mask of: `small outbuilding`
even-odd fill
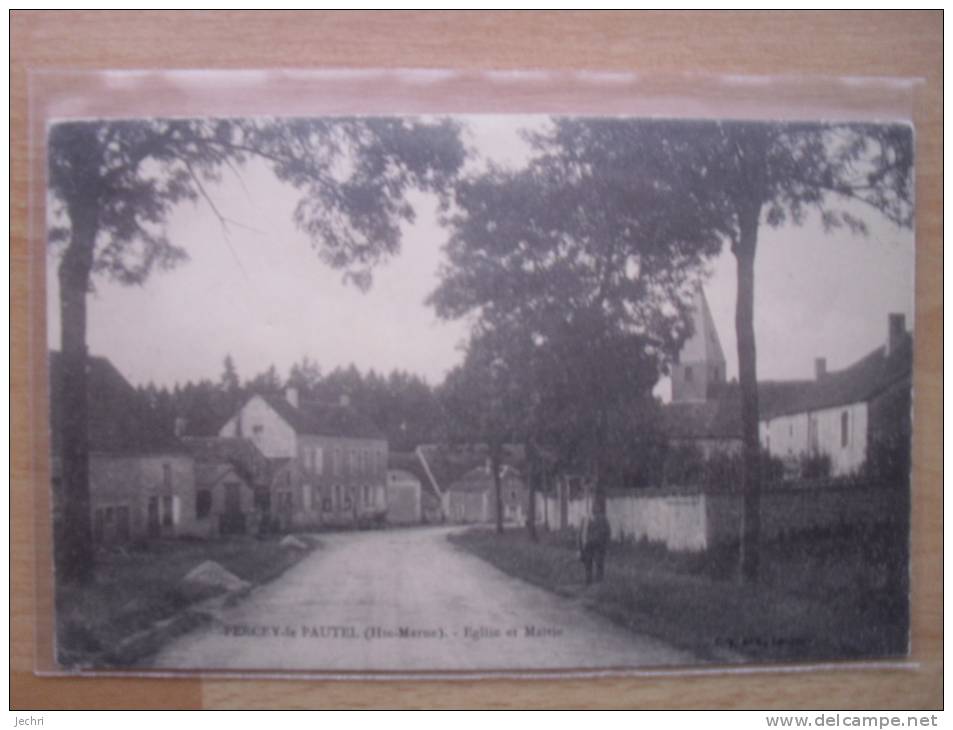
[[[422,484],[420,479],[412,473],[404,469],[388,468],[386,488],[387,522],[391,524],[413,524],[422,522]]]

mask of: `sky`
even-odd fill
[[[438,286],[437,272],[447,234],[437,223],[433,196],[414,193],[410,199],[418,214],[414,224],[404,226],[402,252],[375,271],[372,288],[366,293],[342,282],[341,274],[322,263],[306,237],[291,222],[296,193],[277,181],[263,165],[250,164],[237,174],[226,172],[222,183],[207,190],[224,216],[236,222],[224,228],[206,202],[180,205],[168,220],[168,237],[187,251],[191,260],[169,272],[156,272],[141,286],[128,287],[98,279],[89,301],[89,352],[108,357],[133,385],[171,385],[204,378],[218,380],[226,354],[232,356],[241,379],[250,378],[274,364],[281,375],[307,355],[326,371],[354,364],[363,371],[406,370],[437,384],[461,359],[468,328],[463,322],[441,322],[424,300]],[[870,235],[864,239],[842,231],[827,235],[814,219],[800,227],[762,228],[756,262],[755,325],[760,379],[811,378],[815,357],[827,357],[828,371],[843,368],[885,342],[888,312],[904,312],[910,329],[913,322],[914,237],[869,213]],[[517,166],[529,152],[518,130],[542,124],[541,119],[513,116],[468,117],[471,144],[496,164]],[[705,289],[726,358],[728,378],[738,375],[734,332],[735,273],[733,256],[727,251],[712,262]],[[51,349],[59,348],[58,290],[55,273],[56,250],[48,256],[48,339]],[[663,380],[656,391],[665,399],[669,388]]]

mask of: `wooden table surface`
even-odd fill
[[[12,234],[11,238],[12,418],[11,547],[12,551],[11,706],[17,709],[179,707],[329,707],[936,708],[942,706],[942,350],[942,187],[942,15],[941,11],[877,12],[373,12],[267,12],[13,11],[11,15]],[[34,673],[34,558],[33,493],[39,487],[33,469],[31,429],[43,427],[31,412],[29,348],[46,349],[28,338],[29,316],[30,291],[43,277],[30,276],[27,234],[27,69],[273,68],[314,67],[502,69],[525,68],[636,71],[648,75],[699,71],[732,74],[810,74],[842,76],[920,77],[924,81],[915,94],[914,117],[917,130],[917,263],[913,553],[912,668],[840,668],[797,672],[590,679],[378,682],[37,677]]]

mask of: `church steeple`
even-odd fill
[[[714,322],[702,287],[699,285],[696,290],[693,303],[692,322],[692,334],[684,344],[679,354],[678,361],[672,368],[672,402],[707,401],[711,385],[725,383],[725,360]]]

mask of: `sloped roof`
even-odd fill
[[[709,392],[709,399],[704,401],[672,402],[663,409],[663,421],[667,436],[676,439],[742,439],[740,388],[735,382],[726,384],[713,384]],[[778,408],[795,400],[797,395],[810,385],[812,381],[763,381],[758,385],[759,407],[762,419],[768,413],[776,412]]]
[[[238,470],[232,464],[223,462],[215,463],[202,462],[204,463],[197,463],[195,469],[195,481],[197,486],[211,486],[219,482],[230,474],[235,474],[247,482],[247,477]]]
[[[415,451],[410,453],[397,451],[390,451],[387,455],[387,468],[400,470],[411,474],[419,480],[424,494],[432,503],[440,504],[440,493],[434,485]]]
[[[767,403],[761,407],[762,418],[773,418],[778,416],[836,407],[870,400],[894,383],[911,377],[913,362],[912,337],[906,332],[895,349],[888,355],[883,345],[843,370],[830,372],[818,380],[807,381],[775,402]]]
[[[252,483],[267,484],[270,462],[250,439],[225,437],[183,437],[182,441],[195,458],[197,465],[229,464],[234,467],[243,478]]]
[[[231,437],[204,437],[184,436],[182,441],[194,456],[198,462],[244,461],[249,463],[255,460],[261,460],[265,458],[251,439]]]
[[[400,452],[388,452],[388,470],[400,470],[409,473],[419,480],[425,490],[436,498],[440,497],[439,496],[427,474],[426,470],[421,462],[419,457],[416,453]]]
[[[692,310],[692,333],[681,348],[679,355],[679,362],[684,363],[700,362],[719,363],[724,363],[725,359],[714,321],[702,287],[698,286],[695,292]]]
[[[447,487],[449,491],[464,492],[483,491],[493,486],[493,480],[487,465],[473,468]],[[504,464],[501,471],[501,481],[514,480],[522,481],[520,473],[512,467]]]
[[[720,397],[705,401],[675,402],[668,404],[663,410],[663,422],[666,435],[671,439],[679,440],[690,439],[741,439],[740,400],[736,397]]]
[[[418,447],[418,452],[422,452],[430,471],[437,483],[439,490],[445,490],[452,484],[469,472],[480,466],[485,466],[490,451],[485,444],[447,445],[427,444]],[[518,468],[525,462],[525,450],[521,444],[509,444],[504,446],[503,465]]]
[[[107,358],[89,355],[87,362],[88,419],[87,428],[90,452],[129,455],[141,455],[163,453],[186,453],[185,447],[174,435],[171,428],[161,423],[146,401],[112,364]],[[49,354],[51,410],[50,416],[52,452],[59,454],[63,419],[68,416],[63,411],[63,365],[61,353],[53,350]]]
[[[303,401],[296,407],[280,394],[259,394],[296,432],[302,434],[338,437],[384,439],[384,434],[372,422],[352,407]]]

